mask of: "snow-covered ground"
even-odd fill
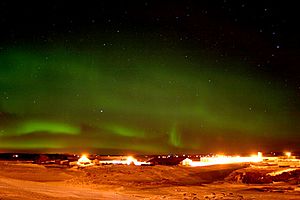
[[[228,177],[237,172],[240,173],[244,170],[242,165],[224,165],[195,168],[175,166],[177,167],[161,166],[107,166],[93,167],[82,169],[64,169],[46,168],[40,165],[26,164],[18,164],[7,162],[0,162],[0,199],[25,199],[96,199],[186,199],[260,199],[300,199],[300,194],[298,185],[288,183],[264,184],[256,184],[248,185],[236,182],[228,181]],[[244,171],[252,170],[248,168]]]

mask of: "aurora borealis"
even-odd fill
[[[180,4],[175,4],[169,14],[162,11],[168,3],[148,2],[136,5],[120,3],[120,7],[114,9],[112,4],[94,5],[100,9],[99,13],[94,10],[77,13],[80,9],[79,5],[71,6],[76,11],[70,11],[68,6],[59,4],[52,5],[58,10],[53,11],[51,6],[47,5],[46,14],[36,13],[42,16],[39,20],[24,12],[18,13],[21,18],[25,16],[30,30],[22,29],[24,25],[12,19],[3,22],[12,33],[2,35],[3,43],[0,54],[0,149],[48,149],[82,150],[97,149],[106,153],[115,150],[148,153],[201,152],[218,152],[296,149],[299,142],[299,94],[297,82],[297,72],[293,71],[296,64],[289,54],[299,54],[296,48],[289,47],[288,32],[281,38],[274,39],[268,25],[270,19],[260,25],[268,33],[252,33],[256,27],[249,22],[247,14],[239,14],[242,22],[238,25],[224,11],[227,21],[213,13],[220,8],[209,5],[197,5],[189,1],[189,10]],[[249,26],[248,30],[256,43],[247,40],[249,35],[241,31]],[[234,38],[218,37],[233,31],[238,36]],[[221,26],[224,30],[215,35],[209,35]],[[205,10],[214,14],[198,14],[198,10]],[[232,3],[231,7],[235,9],[243,9]],[[9,14],[2,14],[2,19],[7,19]],[[140,9],[147,9],[146,14],[140,13]],[[286,56],[290,58],[286,63],[282,62]],[[82,9],[94,6],[85,4]],[[235,49],[231,49],[230,43],[234,43]],[[253,9],[263,9],[265,5]],[[277,35],[281,29],[277,27],[276,31]],[[278,15],[274,15],[273,20],[277,19]],[[215,47],[216,41],[221,46]],[[123,17],[125,9],[127,17]],[[32,9],[39,8],[36,4]],[[287,46],[282,50],[281,46]]]

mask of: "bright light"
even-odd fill
[[[90,159],[87,158],[87,155],[83,154],[78,160],[77,165],[81,166],[82,167],[90,166],[93,165],[93,164]]]
[[[193,161],[191,159],[187,158],[182,161],[182,165],[187,166],[192,166]]]
[[[281,170],[269,173],[266,175],[275,176],[276,176],[286,172],[289,172],[297,170],[296,168],[290,168],[282,170]]]
[[[141,162],[136,160],[138,159],[136,159],[132,156],[127,156],[125,161],[124,159],[118,160],[109,160],[99,161],[100,163],[105,164],[114,164],[129,165],[133,164],[138,166],[143,165],[150,165],[150,163],[146,162]]]
[[[291,155],[291,152],[287,152],[284,154],[288,157],[292,156]]]
[[[262,158],[263,156],[262,157],[262,152],[258,152],[257,156],[259,157],[257,158]]]
[[[137,161],[136,159],[131,156],[128,156],[126,160],[127,165],[134,164],[136,165]]]
[[[256,154],[258,155],[253,155],[249,157],[231,156],[218,155],[211,157],[202,157],[201,156],[200,161],[193,161],[189,159],[186,159],[182,161],[182,165],[189,166],[205,166],[221,164],[226,164],[241,163],[260,162],[263,160],[262,154],[260,153]]]

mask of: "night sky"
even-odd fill
[[[188,1],[120,1],[70,2],[50,1],[37,3],[6,1],[0,2],[0,150],[5,151],[25,150],[62,151],[96,151],[100,153],[111,153],[129,151],[143,153],[183,153],[277,151],[288,150],[293,151],[300,150],[300,70],[299,66],[300,50],[299,11],[294,1],[283,1],[279,4],[274,1],[235,1],[231,0],[213,1]]]

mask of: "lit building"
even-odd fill
[[[88,159],[86,155],[82,155],[79,159],[78,158],[77,165],[81,167],[85,167],[95,165],[90,161],[92,160]]]

